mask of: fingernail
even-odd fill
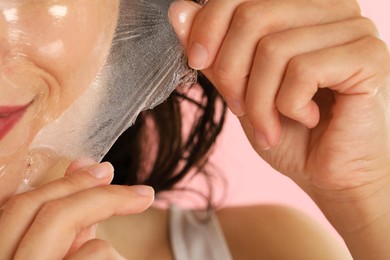
[[[148,196],[146,197],[154,196],[154,192],[155,193],[153,188],[149,186],[143,185],[136,185],[131,188],[137,193],[142,196]]]
[[[87,170],[92,176],[96,178],[101,179],[108,177],[112,175],[114,171],[113,165],[107,162],[105,162],[93,166],[89,168],[87,168]]]
[[[259,131],[255,130],[254,133],[255,138],[257,143],[263,151],[264,150],[269,150],[270,148],[269,141],[268,143],[267,139],[264,134]]]
[[[189,56],[189,66],[192,68],[196,70],[200,70],[205,68],[208,58],[208,52],[206,48],[202,45],[196,42],[192,44],[192,45]]]
[[[240,117],[245,115],[245,111],[242,102],[239,101],[233,98],[227,97],[225,99],[230,109],[236,116]]]

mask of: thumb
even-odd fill
[[[169,13],[168,13],[170,21],[174,29],[185,49],[187,49],[188,41],[190,34],[192,25],[194,21],[196,15],[201,8],[201,6],[192,1],[184,0],[175,0],[171,5],[169,9]]]
[[[73,161],[67,168],[65,174],[65,176],[69,176],[70,175],[74,172],[78,170],[86,167],[91,166],[99,163],[94,160],[95,159],[83,157],[85,158],[80,158]]]

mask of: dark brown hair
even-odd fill
[[[199,73],[198,84],[193,84],[195,95],[188,95],[184,89],[176,90],[165,102],[153,109],[142,112],[138,117],[135,124],[124,132],[115,143],[103,160],[109,161],[115,166],[115,176],[112,183],[126,185],[143,184],[152,186],[158,192],[170,190],[191,171],[195,172],[204,172],[208,154],[221,130],[225,119],[226,105],[219,94],[205,76]],[[183,107],[191,108],[183,112]],[[189,129],[183,131],[184,127]],[[192,118],[187,122],[188,117]]]

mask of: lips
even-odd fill
[[[22,117],[30,104],[26,104],[28,105],[9,107],[11,106],[0,106],[0,141],[6,136],[8,132],[12,130],[12,129],[16,124]]]

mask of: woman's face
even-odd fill
[[[118,1],[110,0],[1,0],[0,5],[0,192],[0,202],[7,192],[3,193],[9,186],[9,193],[20,180],[20,176],[12,176],[8,173],[4,174],[4,167],[26,153],[28,146],[40,129],[63,113],[93,82],[99,70],[107,57],[116,25],[118,12]]]

